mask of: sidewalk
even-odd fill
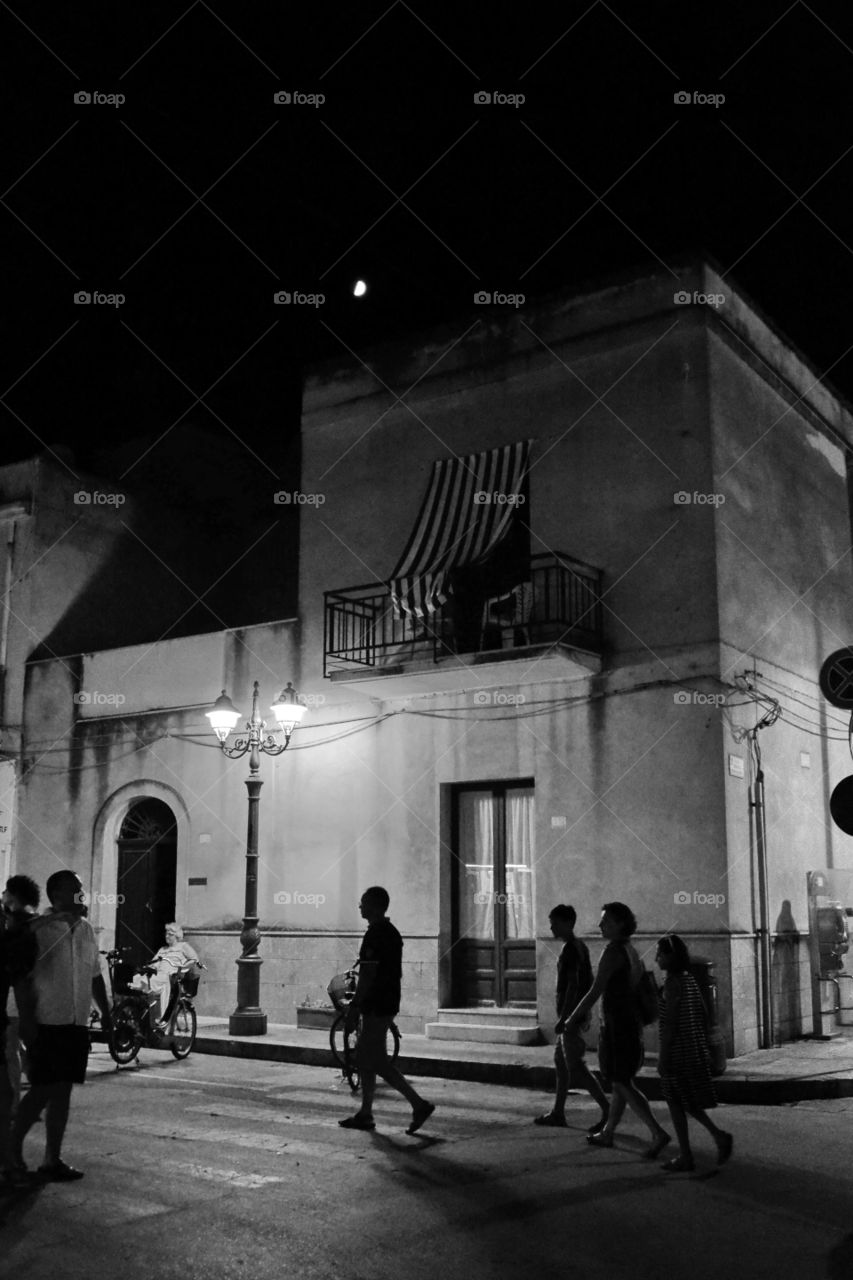
[[[721,1103],[775,1105],[807,1100],[853,1097],[853,1035],[827,1041],[801,1040],[773,1049],[754,1052],[728,1061],[726,1072],[714,1082]],[[418,1035],[404,1035],[398,1063],[405,1075],[434,1077],[547,1090],[554,1088],[553,1047],[548,1045],[529,1047],[433,1040]],[[227,1021],[200,1017],[195,1053],[328,1067],[335,1066],[326,1031],[271,1024],[265,1037],[230,1037]],[[653,1101],[661,1099],[660,1084],[651,1054],[638,1078],[646,1095]]]

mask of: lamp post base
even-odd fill
[[[233,1036],[246,1036],[267,1035],[267,1015],[259,1009],[236,1009],[229,1019],[229,1034]]]

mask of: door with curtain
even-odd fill
[[[534,847],[534,791],[531,783],[504,783],[455,788],[453,796],[454,868],[452,976],[454,1006],[527,1007],[536,1004],[536,969],[533,903]]]

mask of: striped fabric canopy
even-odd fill
[[[448,577],[452,570],[481,563],[506,536],[516,512],[527,468],[530,440],[467,456],[435,462],[427,493],[404,553],[389,581],[395,615],[424,617],[432,613],[448,598]]]

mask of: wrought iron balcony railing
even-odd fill
[[[473,654],[545,644],[560,644],[599,653],[602,643],[600,571],[558,553],[531,557],[528,576],[501,597],[449,598],[437,612],[424,619],[395,617],[389,589],[384,583],[374,583],[325,593],[324,648],[324,675],[361,668],[399,669],[410,663],[437,662],[452,655]]]

